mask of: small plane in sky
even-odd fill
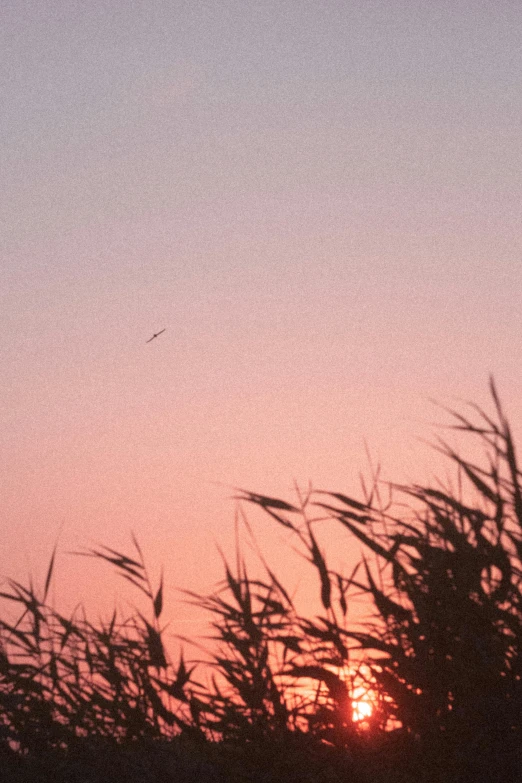
[[[153,335],[148,341],[147,339],[146,343],[152,342],[151,341],[156,338],[164,332],[167,330],[165,328],[163,329],[157,333],[153,334]]]

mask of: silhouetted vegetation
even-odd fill
[[[299,493],[296,503],[241,490],[239,498],[257,507],[286,531],[316,573],[319,613],[303,617],[279,574],[259,555],[262,575],[250,575],[239,547],[233,567],[225,561],[225,582],[211,596],[189,595],[189,599],[210,612],[213,635],[207,668],[184,661],[169,662],[161,624],[164,585],[152,588],[137,541],[131,557],[104,547],[84,553],[106,561],[150,600],[150,617],[137,612],[124,619],[115,612],[110,622],[91,623],[81,610],[66,618],[46,602],[55,559],[53,554],[42,593],[11,579],[1,596],[20,609],[17,622],[0,621],[0,760],[12,780],[52,780],[235,781],[522,781],[522,487],[513,438],[492,381],[493,416],[471,404],[469,416],[452,412],[454,429],[477,440],[482,452],[481,465],[464,458],[442,440],[438,446],[455,467],[455,487],[393,486],[385,494],[377,474],[358,500],[329,490]],[[363,548],[360,562],[348,577],[330,564],[322,542],[321,527],[333,520]],[[353,703],[363,682],[374,709],[365,720],[354,720]],[[363,624],[350,621],[350,603],[364,599],[372,614]]]

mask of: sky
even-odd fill
[[[359,494],[359,472],[368,473],[366,449],[391,481],[427,481],[442,464],[421,439],[432,438],[434,422],[449,421],[429,400],[455,407],[457,399],[473,400],[491,410],[487,384],[491,372],[516,430],[520,428],[522,264],[522,143],[520,101],[522,9],[515,0],[422,3],[402,0],[247,0],[47,1],[3,0],[0,11],[0,359],[0,516],[2,527],[1,576],[43,581],[52,549],[58,539],[55,601],[105,607],[127,592],[104,567],[66,553],[99,543],[130,552],[130,531],[140,540],[155,579],[164,565],[172,627],[185,634],[195,619],[178,601],[177,586],[209,592],[222,575],[218,546],[232,554],[235,486],[292,500],[294,484]],[[255,521],[264,550],[297,582],[285,538],[267,522]],[[353,563],[353,550],[338,547],[333,533],[330,542],[340,562]]]

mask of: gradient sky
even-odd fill
[[[0,330],[1,376],[0,511],[3,525],[0,573],[22,579],[30,572],[41,580],[60,528],[60,552],[99,542],[127,551],[131,528],[140,540],[156,575],[164,562],[167,584],[207,590],[222,576],[215,542],[231,552],[234,507],[227,484],[290,498],[293,480],[336,491],[357,492],[359,470],[366,471],[364,440],[391,480],[425,480],[439,463],[417,437],[430,437],[432,421],[448,421],[429,404],[430,396],[452,406],[457,396],[488,406],[487,377],[493,372],[514,425],[520,426],[522,265],[522,130],[521,126],[522,10],[519,2],[355,0],[206,0],[2,1],[0,13],[0,173]],[[57,564],[61,601],[111,602],[116,588],[105,569],[63,554]],[[279,558],[281,535],[257,528]],[[189,623],[171,595],[170,615]],[[167,331],[148,345],[145,341],[163,327]]]

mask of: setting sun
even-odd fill
[[[352,718],[354,722],[361,722],[370,718],[373,712],[373,705],[368,690],[361,686],[359,686],[354,690],[352,700]]]

